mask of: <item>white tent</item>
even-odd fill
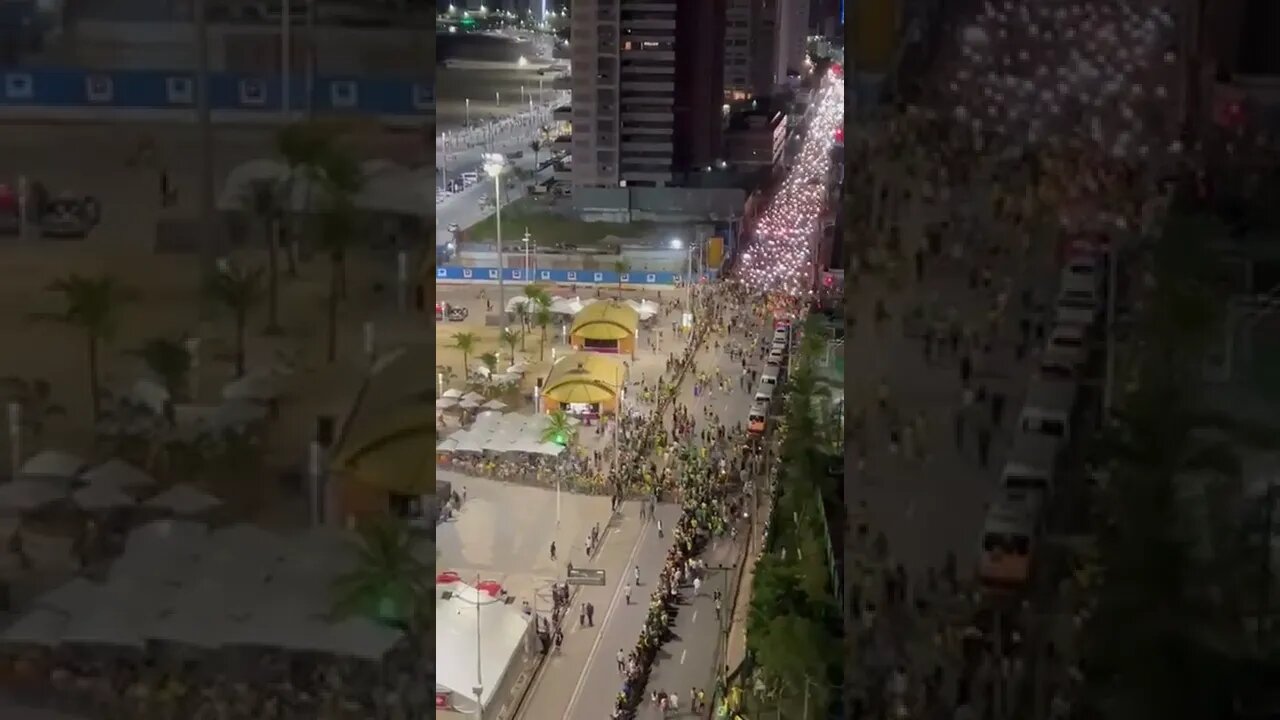
[[[504,675],[531,629],[531,620],[518,610],[463,583],[454,583],[437,588],[452,593],[447,601],[440,593],[436,600],[436,676],[437,692],[449,693],[451,706],[459,712],[470,714],[476,712],[476,700],[472,688],[482,686],[480,701],[486,707],[502,683]],[[477,652],[479,656],[481,677],[477,678]]]
[[[80,479],[87,482],[91,485],[102,485],[120,488],[138,488],[149,487],[155,484],[155,479],[142,470],[123,460],[113,458],[88,470],[81,475]]]
[[[158,495],[150,499],[144,504],[148,507],[167,510],[181,516],[193,516],[215,509],[223,504],[220,499],[193,486],[183,483],[179,483]]]
[[[136,628],[136,624],[124,609],[126,601],[106,597],[109,593],[104,588],[98,600],[71,617],[60,638],[63,644],[102,646],[140,649],[145,646],[145,640]]]
[[[441,396],[442,398],[453,399],[458,399],[463,396],[463,392],[460,390],[455,388],[451,388],[444,391]]]
[[[54,647],[59,643],[69,620],[66,614],[53,609],[43,608],[36,608],[21,617],[0,635],[0,644],[8,646],[27,646]]]
[[[435,405],[437,409],[442,410],[449,409],[457,405],[458,401],[454,398],[448,398],[442,397],[437,399]]]
[[[480,403],[472,399],[468,398],[459,403],[459,407],[463,409],[476,409],[482,406]]]
[[[87,486],[76,491],[71,496],[72,502],[82,509],[88,511],[99,511],[136,506],[136,500],[122,489],[111,485],[100,484]]]
[[[199,552],[206,541],[208,529],[205,523],[181,520],[162,519],[136,528],[130,532],[126,541],[126,556],[140,552],[148,552],[156,548],[173,549],[181,549],[194,553]]]
[[[18,479],[0,486],[0,512],[21,513],[34,510],[67,497],[69,482],[52,479]]]
[[[627,304],[637,311],[638,316],[642,320],[646,320],[659,314],[660,310],[660,306],[655,302],[645,299],[639,300],[626,300]]]
[[[71,453],[53,450],[45,450],[30,458],[21,465],[18,474],[19,478],[38,478],[71,479],[78,477],[86,465],[83,459]]]
[[[325,633],[327,650],[336,655],[373,661],[381,659],[385,655],[403,638],[403,632],[364,618],[352,617],[329,626]]]
[[[223,399],[230,400],[270,401],[279,398],[284,392],[285,378],[272,370],[262,370],[249,373],[224,385],[221,394]]]
[[[56,588],[47,592],[36,599],[34,604],[38,608],[43,608],[57,611],[67,615],[75,614],[80,611],[94,598],[96,592],[94,584],[83,578],[76,577]]]
[[[575,315],[583,309],[586,305],[577,297],[572,298],[555,298],[550,307],[550,311],[556,314],[569,315]]]
[[[457,447],[458,443],[453,437],[443,439],[437,446],[437,451],[447,453],[454,451]]]
[[[492,399],[482,405],[483,408],[487,410],[494,410],[499,411],[507,409],[507,404],[497,399]]]
[[[508,299],[505,305],[505,311],[509,313],[516,312],[518,308],[529,305],[532,301],[528,296],[522,295],[518,295]]]
[[[474,391],[472,391],[462,396],[462,400],[465,401],[470,400],[477,403],[482,403],[486,400],[484,396]]]
[[[147,378],[142,378],[135,382],[128,396],[130,400],[145,407],[157,415],[163,415],[166,404],[170,401],[170,394],[166,388],[157,381]]]

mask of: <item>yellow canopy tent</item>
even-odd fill
[[[612,356],[583,352],[578,352],[560,359],[551,369],[544,384],[542,395],[560,404],[582,403],[589,404],[609,404],[616,399],[619,387],[625,382],[626,369],[621,361]]]
[[[625,302],[609,300],[596,302],[586,306],[574,316],[570,334],[588,340],[602,341],[619,340],[633,337],[639,325],[639,316],[637,311]]]

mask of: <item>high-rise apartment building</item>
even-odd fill
[[[751,61],[753,48],[752,25],[753,8],[761,3],[757,0],[726,0],[724,71],[725,99],[729,101],[740,100],[757,95],[752,76]]]
[[[571,15],[572,29],[571,60],[572,66],[573,182],[579,187],[631,187],[684,185],[688,174],[713,163],[719,154],[724,81],[725,0],[574,0]]]
[[[778,52],[776,60],[775,82],[780,85],[786,83],[789,72],[803,72],[803,63],[807,55],[807,40],[809,33],[809,20],[810,0],[778,0]]]

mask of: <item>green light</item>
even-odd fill
[[[566,446],[568,441],[567,435],[563,432],[559,432],[553,437],[553,442],[561,446]]]
[[[464,28],[468,29],[473,28],[476,24],[476,20],[470,16],[466,16],[460,21],[460,25]]]

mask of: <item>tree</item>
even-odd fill
[[[183,341],[164,337],[155,337],[148,340],[133,353],[141,359],[149,371],[158,378],[173,399],[186,395],[188,377],[192,367],[192,358]]]
[[[534,155],[534,161],[533,166],[536,172],[538,167],[539,153],[542,145],[538,139],[535,139],[530,142],[529,146]]]
[[[234,364],[236,377],[242,377],[245,373],[246,329],[249,315],[262,299],[264,271],[260,268],[244,268],[229,263],[225,268],[211,275],[207,282],[205,290],[209,297],[229,312],[234,324]]]
[[[459,332],[452,335],[453,343],[452,347],[460,351],[463,355],[463,374],[465,378],[469,374],[469,360],[471,353],[475,351],[478,338],[475,334],[467,332]]]
[[[285,211],[292,212],[297,183],[300,177],[306,184],[302,212],[309,215],[311,211],[314,189],[321,176],[320,164],[323,157],[329,152],[333,142],[333,133],[329,127],[315,122],[304,122],[287,124],[278,131],[275,139],[276,151],[283,158],[289,172],[285,181],[282,196],[287,201],[282,205]],[[297,276],[295,253],[291,251],[288,255],[288,267],[291,275]],[[289,234],[291,248],[297,245],[292,230]]]
[[[613,271],[618,274],[618,299],[621,300],[623,288],[623,275],[627,273],[629,268],[625,262],[621,259],[613,262]]]
[[[267,275],[267,306],[268,314],[265,332],[273,335],[281,332],[278,320],[278,292],[279,280],[277,231],[280,225],[282,213],[281,184],[274,179],[257,179],[250,184],[244,202],[252,214],[261,222],[268,260]]]
[[[7,377],[0,380],[0,394],[6,406],[10,403],[17,403],[20,407],[22,429],[38,441],[42,436],[48,420],[54,417],[66,417],[66,408],[53,401],[53,389],[50,381],[40,378]]]
[[[337,352],[338,312],[340,302],[344,294],[343,282],[346,253],[354,238],[355,230],[354,209],[346,198],[334,198],[334,202],[321,213],[320,245],[330,260],[330,275],[326,298],[326,318],[327,334],[326,357],[328,362],[335,363]]]
[[[525,338],[529,324],[530,317],[529,304],[527,303],[517,303],[514,307],[514,311],[521,328],[519,335],[520,347],[521,352],[525,352]]]
[[[547,423],[542,432],[540,438],[540,442],[549,442],[561,445],[567,445],[576,435],[577,429],[572,419],[565,411],[558,409],[547,414]]]
[[[118,313],[121,305],[132,299],[132,295],[112,277],[107,275],[88,277],[73,273],[49,284],[46,289],[61,296],[63,309],[56,313],[37,313],[32,316],[34,320],[54,322],[77,328],[83,332],[86,344],[87,368],[92,417],[95,423],[100,417],[102,395],[99,370],[99,354],[101,344],[113,340],[117,331]]]
[[[449,385],[456,376],[456,372],[451,366],[445,365],[437,365],[436,370],[439,377],[441,386],[437,392],[443,392]]]
[[[479,357],[481,362],[489,372],[491,376],[497,372],[498,359],[496,354],[492,352],[484,353]]]
[[[544,359],[547,336],[547,331],[552,322],[552,315],[548,307],[539,306],[535,312],[534,317],[534,322],[536,326],[540,328],[541,332],[539,355],[540,362]]]
[[[357,559],[356,567],[336,579],[333,585],[333,614],[337,617],[361,616],[395,625],[409,625],[419,614],[424,603],[430,602],[434,588],[429,566],[421,558],[420,543],[406,523],[388,518],[364,524],[359,529],[359,538],[356,545]]]
[[[503,328],[499,334],[499,339],[500,343],[508,348],[512,359],[512,363],[515,364],[516,354],[516,348],[517,344],[523,345],[523,340],[524,334],[523,329],[520,331],[514,331],[509,328]]]
[[[319,158],[319,177],[324,193],[329,221],[336,220],[335,216],[343,216],[336,228],[344,232],[331,233],[326,237],[322,228],[321,240],[338,272],[339,281],[338,288],[339,298],[345,299],[347,291],[346,274],[346,252],[355,235],[355,209],[354,200],[363,187],[363,174],[359,163],[350,155],[331,142]]]

